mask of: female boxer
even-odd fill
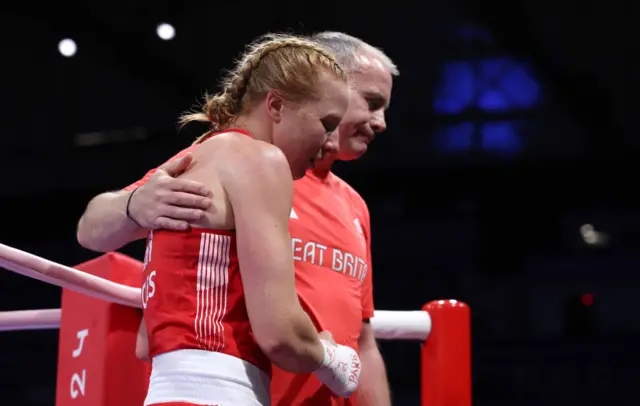
[[[292,205],[293,179],[299,178],[326,153],[335,152],[335,140],[330,137],[340,122],[349,102],[349,88],[345,74],[331,53],[314,43],[297,37],[271,35],[252,45],[223,84],[222,92],[206,99],[202,111],[184,116],[183,124],[197,120],[211,123],[213,130],[198,139],[195,145],[181,152],[174,159],[189,153],[193,156],[193,164],[181,177],[204,184],[213,191],[213,204],[204,216],[185,231],[156,230],[148,236],[144,271],[143,304],[152,368],[150,386],[145,405],[268,405],[271,364],[295,373],[312,372],[335,393],[348,397],[357,387],[361,367],[356,352],[349,347],[333,344],[329,336],[322,339],[300,305],[296,292],[288,223]],[[146,178],[131,187],[140,187]]]

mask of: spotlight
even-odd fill
[[[167,23],[162,23],[157,26],[157,30],[156,31],[158,36],[165,41],[173,39],[175,36],[175,28],[171,25]]]
[[[60,41],[58,45],[58,49],[60,53],[61,54],[66,57],[71,57],[75,55],[77,51],[77,46],[75,42],[71,39],[67,38]]]

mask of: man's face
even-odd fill
[[[384,131],[386,127],[385,112],[389,105],[392,88],[392,76],[390,72],[373,53],[363,51],[359,58],[358,69],[351,74],[352,89],[349,106],[340,124],[338,133],[340,137],[338,159],[343,160],[351,160],[359,158],[366,152],[369,144],[375,138],[375,134]]]

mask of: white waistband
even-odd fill
[[[152,361],[152,370],[148,392],[144,405],[171,402],[183,402],[201,405],[237,406],[270,406],[269,377],[257,367],[241,359],[222,353],[191,349],[185,349],[165,353],[154,357]]]

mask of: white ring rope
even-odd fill
[[[0,313],[0,331],[36,330],[57,329],[59,328],[61,319],[61,309],[42,309],[40,310],[6,311]]]
[[[378,310],[374,312],[374,316],[371,320],[376,339],[399,340],[426,340],[430,334],[432,325],[431,318],[428,312],[424,311],[390,311]]]
[[[62,265],[0,243],[0,266],[22,275],[110,302],[137,308],[141,307],[141,299],[140,289],[119,284],[97,276]],[[376,338],[381,339],[426,340],[431,330],[431,319],[427,311],[375,311],[374,316],[371,321]],[[51,329],[59,328],[61,317],[61,309],[45,309],[41,310],[11,311],[0,312],[0,331]]]
[[[424,311],[375,311],[375,315],[371,322],[377,339],[398,340],[424,340],[428,337],[431,327],[431,320],[429,314]],[[54,329],[59,328],[61,317],[61,309],[43,309],[41,310],[11,311],[0,312],[0,331],[29,330]]]
[[[141,297],[139,288],[134,288],[119,284],[45,259],[23,251],[5,245],[0,243],[0,266],[17,273],[96,298],[132,307],[141,308]]]

